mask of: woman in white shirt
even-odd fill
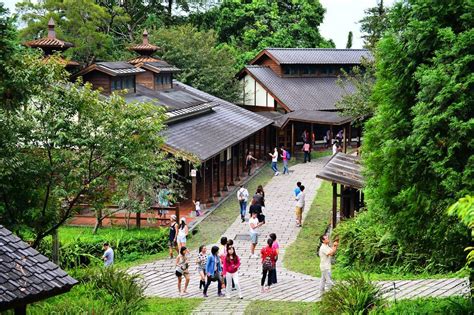
[[[185,217],[182,217],[180,221],[177,238],[178,246],[180,250],[182,246],[183,247],[186,246],[186,238],[188,234],[188,226],[187,226]]]

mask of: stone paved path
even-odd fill
[[[250,258],[248,234],[248,223],[241,223],[236,201],[236,219],[224,235],[234,240],[236,252],[241,258],[242,263],[239,274],[244,300],[239,300],[236,293],[229,299],[216,297],[217,293],[216,283],[212,283],[209,289],[209,297],[195,312],[204,314],[212,312],[212,308],[218,306],[214,311],[220,314],[224,310],[234,314],[242,313],[249,300],[267,300],[312,302],[319,300],[319,278],[289,271],[282,266],[282,259],[286,248],[296,239],[299,229],[295,226],[294,215],[294,200],[292,192],[297,181],[301,181],[306,187],[306,211],[302,214],[305,216],[316,195],[317,190],[321,184],[321,180],[315,176],[329,158],[321,158],[311,163],[294,165],[290,170],[290,175],[282,175],[274,177],[264,188],[266,196],[266,208],[265,213],[267,223],[260,230],[259,243],[256,250],[258,254],[269,233],[276,232],[280,246],[280,259],[277,263],[277,273],[278,283],[272,287],[271,292],[265,293],[260,293],[260,286],[261,268],[260,259]],[[391,292],[386,295],[392,299],[395,291],[396,299],[423,296],[437,296],[460,295],[469,292],[469,284],[467,279],[418,280],[410,281],[387,281],[378,283],[384,288],[392,287],[396,284],[397,290]],[[174,274],[174,260],[167,259],[130,268],[129,272],[142,274],[144,280],[148,286],[145,293],[149,296],[172,297],[179,297],[176,278]],[[191,277],[190,286],[188,292],[184,297],[203,297],[198,287],[199,280],[194,262],[190,268]],[[195,261],[197,254],[196,250],[191,253],[191,262]],[[219,298],[218,304],[214,301]],[[216,239],[221,237],[217,234]]]

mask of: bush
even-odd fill
[[[87,268],[82,271],[79,278],[81,283],[77,285],[68,293],[51,298],[36,304],[29,308],[29,314],[134,314],[139,313],[146,308],[146,300],[144,294],[144,289],[137,275],[130,275],[123,271],[112,268]]]
[[[458,297],[451,297],[449,298],[423,298],[412,300],[402,300],[395,303],[386,309],[378,310],[376,314],[392,315],[405,314],[418,314],[422,315],[437,314],[449,314],[464,315],[473,314],[474,306],[470,298]]]
[[[348,280],[339,282],[329,291],[322,296],[320,309],[323,314],[367,314],[372,310],[382,305],[384,301],[380,289],[361,273],[353,273]]]
[[[101,230],[99,234],[90,234],[90,229],[84,234],[76,233],[82,229],[72,228],[65,228],[60,230],[60,264],[62,268],[73,268],[89,266],[94,263],[99,263],[103,253],[102,244],[108,241],[114,250],[115,260],[133,261],[143,255],[155,254],[161,252],[166,249],[168,240],[167,229],[154,229],[150,231],[144,230],[107,229]],[[39,251],[45,255],[51,258],[52,241],[51,238],[46,238],[41,244]]]

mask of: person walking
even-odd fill
[[[250,213],[255,212],[257,213],[257,218],[259,222],[265,223],[265,216],[263,213],[265,202],[263,187],[261,186],[262,185],[258,186],[257,190],[252,200],[252,204],[249,210]]]
[[[255,258],[259,257],[255,255],[255,248],[258,242],[258,234],[257,230],[261,225],[262,227],[263,223],[258,221],[257,214],[256,212],[251,212],[251,217],[249,221],[251,244],[250,250],[251,254],[250,258]]]
[[[200,216],[201,214],[201,208],[200,199],[196,199],[196,201],[193,200],[193,202],[195,206],[195,211],[196,217]]]
[[[275,146],[273,153],[269,153],[269,154],[272,158],[272,160],[271,167],[274,172],[274,175],[277,176],[279,175],[278,166],[277,168],[278,156],[278,150]]]
[[[335,155],[339,150],[339,146],[337,141],[335,140],[332,146],[332,154]]]
[[[282,145],[281,150],[281,157],[283,161],[283,176],[286,172],[286,174],[289,174],[288,165],[289,156],[289,152],[285,150],[285,149]]]
[[[257,161],[257,160],[254,156],[253,158],[252,152],[248,151],[246,157],[246,165],[248,173],[248,177],[249,176],[251,175],[252,161]]]
[[[201,245],[199,248],[199,252],[196,260],[197,268],[200,278],[200,283],[199,288],[200,290],[204,289],[204,287],[206,283],[206,277],[207,279],[206,273],[207,253],[207,249],[205,245]]]
[[[311,147],[309,143],[309,142],[305,142],[303,145],[304,161],[304,163],[308,162],[312,162],[311,161],[310,153]]]
[[[170,219],[169,234],[168,244],[169,248],[169,258],[173,260],[173,253],[176,249],[177,254],[179,254],[177,243],[178,227],[178,223],[176,222],[177,218],[176,215],[171,215]]]
[[[296,188],[294,190],[294,197],[297,197],[298,195],[301,191],[300,186],[301,188],[302,183],[298,181],[296,184]]]
[[[276,251],[277,257],[279,254],[279,244],[277,240],[277,237],[275,233],[270,233],[269,236],[273,241],[272,248]],[[277,283],[277,277],[276,266],[275,264],[275,268],[271,270],[270,276],[272,285]]]
[[[185,217],[181,217],[179,226],[177,238],[178,245],[179,251],[182,247],[186,246],[187,238],[188,233],[189,231],[188,227],[186,223],[186,219]]]
[[[224,296],[221,291],[222,291],[222,278],[221,280],[222,266],[221,261],[218,255],[219,251],[219,247],[214,245],[211,249],[211,254],[207,257],[206,269],[207,279],[205,287],[204,285],[203,297],[208,297],[207,293],[209,286],[212,281],[217,281],[218,285],[218,296],[220,297]]]
[[[187,292],[187,288],[190,280],[189,273],[189,264],[187,254],[189,254],[189,250],[184,246],[183,245],[180,249],[180,253],[176,260],[176,268],[175,273],[178,279],[178,290],[180,295],[182,294],[186,294]],[[181,287],[182,279],[183,275],[185,278],[185,284],[184,289],[185,290],[181,291]]]
[[[248,190],[243,186],[245,185],[240,185],[240,189],[237,192],[237,198],[239,202],[240,209],[240,213],[242,222],[245,222],[245,218],[249,194]]]
[[[268,276],[266,293],[270,291],[270,287],[272,283],[270,273],[271,275],[271,271],[275,268],[277,258],[277,254],[275,250],[272,246],[273,245],[273,241],[270,237],[267,241],[267,246],[263,247],[261,250],[262,271],[261,286],[261,293],[265,292],[264,287],[265,281]]]
[[[103,253],[102,259],[104,262],[104,266],[107,267],[112,266],[114,262],[114,252],[108,242],[105,242],[103,245],[104,255]]]
[[[238,271],[240,264],[240,259],[235,252],[233,245],[227,244],[227,252],[226,256],[223,261],[223,275],[225,276],[226,282],[228,284],[232,283],[238,291],[239,297],[241,299],[243,298],[239,282]],[[227,285],[226,290],[226,294],[227,298],[231,299],[231,286]]]
[[[332,249],[329,245],[329,239],[328,235],[322,235],[320,238],[321,243],[322,243],[319,249],[320,265],[321,274],[320,293],[321,297],[324,294],[327,283],[329,290],[333,286],[333,282],[331,276],[331,256],[334,256],[337,250],[338,244],[338,240],[334,241]]]
[[[305,186],[301,185],[300,188],[300,193],[296,196],[295,200],[297,201],[295,210],[296,216],[296,221],[297,227],[301,227],[302,225],[302,214],[304,209],[305,203],[305,194],[304,189],[305,191]]]

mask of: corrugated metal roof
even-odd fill
[[[24,242],[7,229],[0,225],[0,312],[10,308],[28,304],[69,291],[78,282],[44,256]]]
[[[372,60],[373,58],[369,50],[363,49],[343,49],[321,48],[268,48],[264,49],[281,64],[360,64],[362,58],[366,58]]]
[[[339,152],[333,156],[323,168],[316,176],[317,177],[329,181],[358,189],[364,188],[364,179],[361,173],[361,162],[360,157],[346,154]]]
[[[280,77],[274,73],[271,69],[265,66],[246,66],[246,70],[250,73],[274,95],[292,111],[301,110],[336,110],[335,103],[348,93],[352,93],[356,90],[352,85],[348,84],[344,90],[335,82],[339,79],[335,77]]]

